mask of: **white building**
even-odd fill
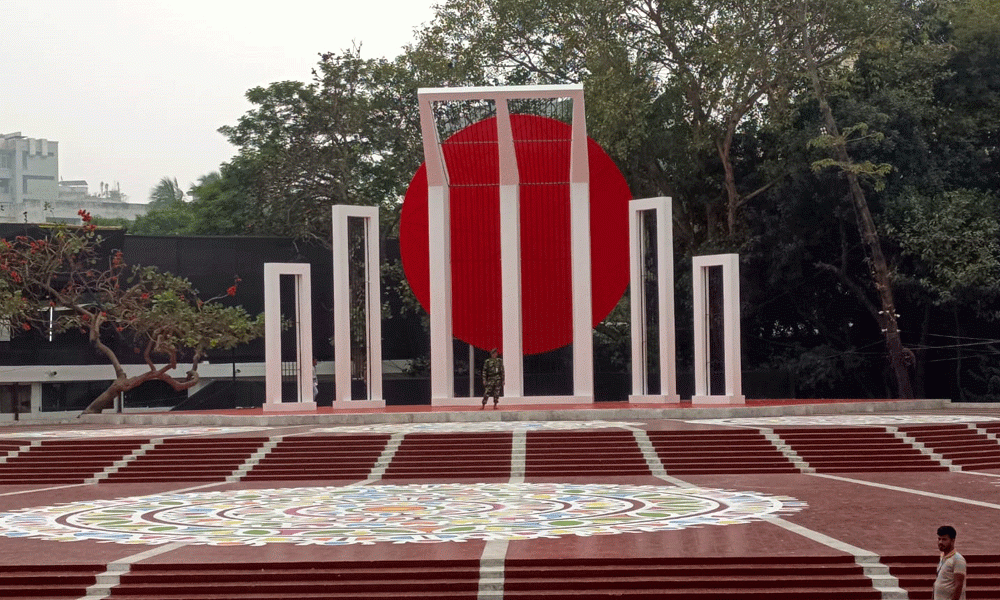
[[[143,204],[130,204],[120,190],[112,190],[102,183],[100,192],[95,195],[90,194],[87,182],[82,180],[60,181],[58,142],[44,139],[28,138],[17,132],[0,135],[0,222],[14,223],[79,222],[78,210],[84,209],[97,217],[133,219],[137,216],[145,214],[147,206]]]

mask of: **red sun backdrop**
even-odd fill
[[[572,343],[572,313],[569,186],[571,126],[551,118],[528,115],[510,116],[520,177],[521,274],[524,354],[540,354]],[[499,204],[499,163],[495,117],[461,129],[442,144],[450,182],[453,325],[454,336],[478,348],[502,348],[502,327]],[[615,307],[629,282],[628,253],[628,203],[632,197],[622,174],[601,147],[588,137],[592,279],[592,325],[596,325]],[[413,177],[405,197],[400,224],[401,252],[406,279],[424,309],[430,311],[426,164],[421,166]]]

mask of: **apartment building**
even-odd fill
[[[0,135],[0,223],[14,223],[79,222],[77,211],[84,208],[97,217],[132,219],[147,212],[147,205],[127,203],[125,195],[101,182],[101,190],[96,194],[90,193],[87,182],[81,180],[61,181],[59,174],[59,150],[57,141],[27,137],[18,132]]]

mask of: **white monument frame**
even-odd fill
[[[676,390],[676,354],[672,217],[672,199],[668,197],[655,197],[630,201],[629,207],[631,343],[632,347],[632,393],[629,397],[630,403],[681,403]],[[643,225],[644,214],[650,211],[654,213],[656,227],[657,253],[657,279],[660,395],[650,395],[648,391],[648,334],[646,326],[646,291],[644,282],[645,260],[645,229]]]
[[[695,392],[692,398],[692,404],[745,404],[745,397],[742,392],[739,269],[739,254],[721,254],[719,255],[697,256],[693,258],[693,284]],[[712,267],[722,267],[722,289],[724,340],[723,354],[725,366],[725,395],[711,395],[710,369],[708,279]]]
[[[505,374],[504,403],[513,405],[594,402],[590,217],[589,195],[590,183],[583,85],[575,84],[507,87],[422,88],[417,91],[428,185],[428,209],[431,363],[431,405],[464,405],[470,401],[466,398],[454,398],[454,370],[449,178],[433,109],[434,102],[459,101],[493,101],[496,106],[499,159],[502,321]],[[573,396],[524,397],[523,384],[523,322],[521,280],[519,186],[520,180],[511,129],[508,101],[522,99],[550,99],[569,98],[573,106],[570,162],[570,202],[573,362]]]
[[[382,393],[381,311],[379,253],[380,248],[378,207],[334,205],[332,211],[334,331],[334,359],[336,391],[333,407],[345,407],[380,408],[386,406]],[[367,336],[366,344],[367,364],[366,374],[367,398],[363,400],[352,400],[351,381],[352,361],[350,347],[350,313],[349,258],[350,242],[348,232],[349,218],[361,218],[364,224],[365,238],[365,294],[364,307]]]
[[[310,265],[306,263],[264,263],[265,335],[265,397],[263,412],[316,411],[317,407],[313,393],[312,309]],[[280,279],[282,275],[294,275],[297,374],[297,402],[282,402],[281,343]]]

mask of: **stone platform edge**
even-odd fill
[[[59,419],[27,419],[1,425],[27,425],[64,423],[118,425],[164,425],[255,426],[337,425],[364,425],[386,423],[477,422],[511,421],[615,421],[667,419],[676,420],[723,418],[895,413],[926,410],[955,409],[969,403],[955,403],[946,399],[921,399],[913,400],[831,402],[757,406],[750,400],[744,405],[701,407],[683,407],[655,408],[648,406],[620,408],[564,408],[488,411],[468,410],[422,410],[418,412],[356,412],[280,414],[173,413],[167,412],[143,413],[111,413]]]

